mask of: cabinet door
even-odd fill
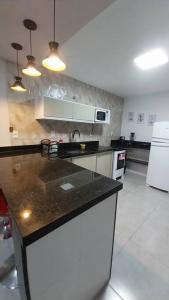
[[[86,156],[80,157],[72,158],[72,163],[76,164],[77,165],[87,169],[95,172],[96,170],[96,155],[88,155],[90,156]]]
[[[73,106],[73,119],[78,120],[93,122],[94,122],[95,110],[95,108],[91,106],[81,104],[77,103],[74,103]]]
[[[45,97],[44,102],[44,115],[47,117],[52,117],[57,119],[58,118],[68,119],[72,119],[73,109],[73,105],[71,102],[67,101],[62,101],[54,99],[47,98],[47,100]]]
[[[113,178],[112,177],[112,159],[113,155],[112,152],[103,152],[105,153],[101,153],[97,154],[97,173],[98,173],[107,177]]]

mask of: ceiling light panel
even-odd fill
[[[139,56],[134,59],[134,63],[142,70],[149,70],[158,67],[167,63],[168,63],[169,59],[167,54],[164,50],[159,48],[160,49],[155,49],[143,54],[144,55]]]

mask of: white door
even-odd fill
[[[150,154],[148,169],[147,178],[147,184],[154,187],[167,191],[169,191],[169,143],[152,143]]]

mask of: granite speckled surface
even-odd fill
[[[61,144],[61,149],[57,152],[52,154],[51,153],[49,158],[52,157],[56,157],[64,159],[64,158],[68,158],[87,155],[100,153],[112,151],[117,149],[117,147],[107,146],[108,147],[96,145],[88,146],[85,150],[81,150],[79,144],[75,142],[73,146],[72,147],[72,143],[67,143],[68,146],[70,144],[70,147],[65,146],[66,144]],[[0,147],[0,157],[5,157],[29,154],[38,153],[42,153],[42,157],[47,155],[46,150],[44,153],[41,145],[21,145],[23,146],[18,146]],[[90,142],[91,144],[94,142]]]
[[[12,214],[16,222],[24,244],[27,245],[38,239],[93,206],[106,198],[122,189],[122,184],[93,172],[57,158],[50,160],[46,157],[42,157],[40,153],[32,154],[0,158],[0,186],[10,206]],[[65,190],[65,187],[70,187],[70,190]]]

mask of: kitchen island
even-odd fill
[[[42,157],[40,153],[12,156],[0,158],[0,186],[10,207],[13,220],[15,253],[18,276],[22,300],[53,300],[57,299],[62,300],[92,300],[109,280],[111,269],[112,253],[113,245],[118,191],[122,189],[122,184],[98,174],[58,158],[54,158]]]

